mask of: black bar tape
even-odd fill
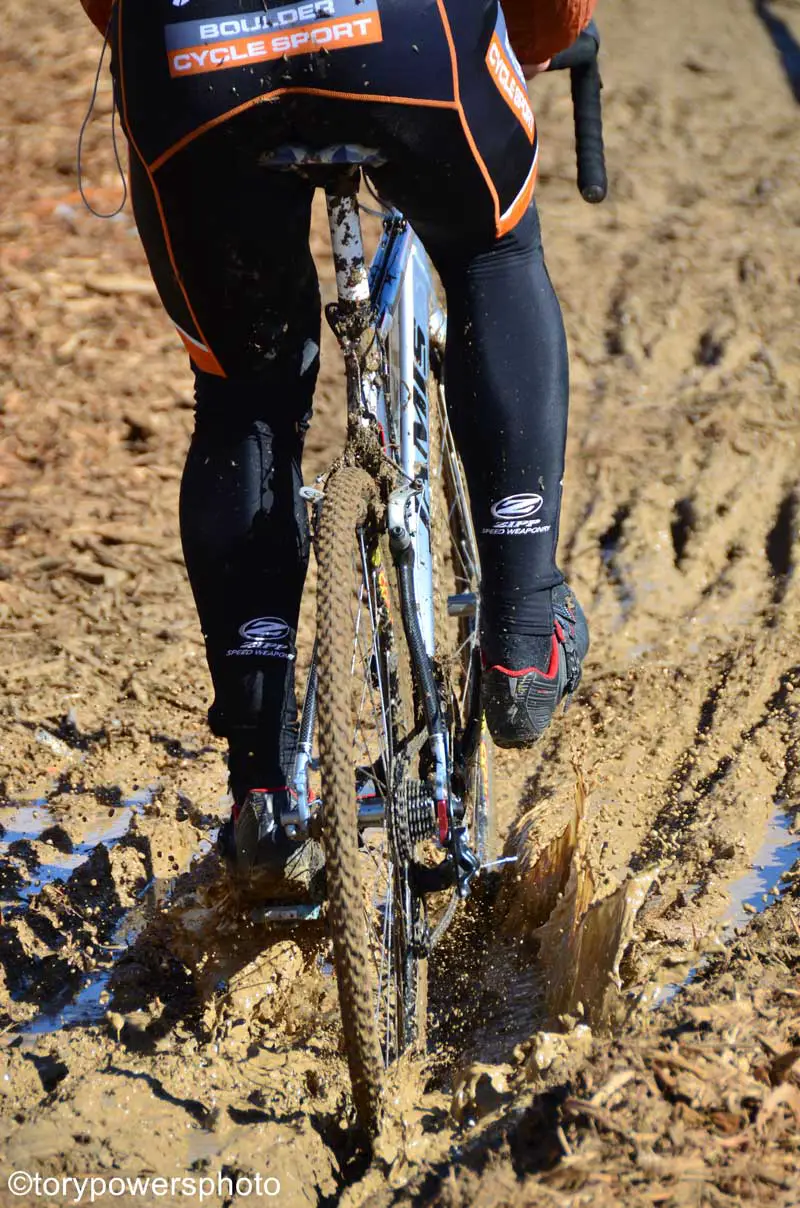
[[[608,185],[604,148],[601,94],[602,86],[597,59],[593,58],[591,62],[571,69],[571,79],[574,116],[579,190],[585,201],[595,204],[603,201],[607,195]]]
[[[596,24],[592,20],[572,46],[553,57],[548,70],[570,70],[574,116],[579,190],[586,201],[595,204],[606,199],[608,185],[604,150],[601,93],[602,85],[598,64],[600,37]]]
[[[572,46],[553,56],[547,69],[549,71],[570,70],[591,63],[597,59],[598,43],[590,32],[584,31]]]

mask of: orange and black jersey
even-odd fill
[[[511,47],[498,0],[304,0],[265,7],[259,0],[197,0],[177,8],[168,0],[118,0],[112,22],[112,61],[124,129],[145,171],[156,177],[172,159],[222,125],[244,131],[240,121],[248,113],[247,130],[256,126],[261,153],[291,141],[313,146],[354,143],[376,148],[388,164],[373,173],[377,185],[413,220],[423,224],[431,208],[469,209],[473,230],[492,229],[499,236],[514,225],[530,200],[536,173],[537,140],[535,124],[521,69]]]
[[[378,191],[408,217],[422,238],[464,244],[497,239],[515,227],[531,202],[537,171],[537,132],[521,69],[510,46],[498,0],[302,0],[265,6],[258,0],[193,0],[176,8],[169,0],[116,0],[111,27],[112,67],[122,124],[131,146],[131,175],[136,216],[161,296],[197,367],[224,376],[241,358],[237,342],[247,338],[242,328],[202,319],[206,272],[211,275],[220,248],[230,240],[244,191],[289,194],[274,170],[259,167],[275,148],[293,145],[315,148],[353,146],[369,148],[384,161],[367,169]],[[189,227],[203,222],[212,197],[208,181],[223,172],[232,200],[221,204],[219,219],[192,237]],[[281,248],[281,230],[261,231],[261,238]]]
[[[506,0],[505,8],[512,45],[518,57],[525,63],[540,63],[571,44],[590,21],[597,0]],[[113,0],[81,0],[86,13],[101,32],[105,32],[110,17]]]

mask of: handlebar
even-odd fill
[[[609,188],[605,160],[601,93],[602,85],[598,62],[600,36],[596,23],[592,20],[572,46],[554,56],[548,70],[570,70],[574,117],[577,161],[577,184],[584,201],[594,204],[604,201]]]

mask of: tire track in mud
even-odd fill
[[[47,1170],[84,1172],[96,1162],[138,1172],[263,1171],[283,1179],[285,1204],[387,1202],[418,1170],[434,1172],[416,1188],[418,1202],[435,1198],[440,1177],[471,1202],[471,1174],[491,1152],[511,1203],[522,1179],[564,1157],[557,1126],[579,1145],[560,1108],[588,1057],[576,1030],[544,1042],[549,958],[592,900],[628,954],[623,964],[626,1061],[649,1061],[634,1007],[653,980],[682,977],[719,924],[730,884],[751,865],[770,816],[797,807],[797,457],[800,366],[795,345],[797,172],[796,108],[751,5],[732,0],[725,21],[683,0],[661,14],[637,0],[605,13],[607,129],[614,197],[600,212],[581,206],[574,195],[570,114],[563,80],[535,86],[543,140],[541,202],[549,266],[564,304],[573,357],[573,410],[561,551],[566,573],[589,610],[594,642],[577,702],[531,757],[497,756],[502,827],[525,837],[526,870],[547,852],[537,885],[510,877],[488,926],[465,920],[466,952],[486,969],[443,970],[441,998],[472,998],[460,1031],[441,1006],[438,1037],[454,1046],[439,1066],[411,1063],[395,1085],[384,1162],[367,1171],[347,1129],[347,1087],[325,934],[264,934],[247,925],[219,876],[214,857],[190,858],[223,815],[224,765],[203,721],[208,685],[178,545],[176,493],[192,405],[184,359],[153,297],[129,221],[94,227],[69,200],[73,141],[97,49],[80,13],[56,13],[45,29],[15,0],[11,8],[30,49],[11,51],[0,89],[12,123],[0,133],[11,166],[2,229],[0,476],[5,524],[0,560],[0,779],[9,804],[47,798],[53,821],[77,851],[101,803],[109,826],[140,785],[162,786],[110,848],[95,844],[82,868],[36,894],[27,886],[53,855],[46,838],[24,839],[2,862],[0,1029],[0,1143],[9,1163],[40,1153]],[[41,1036],[23,1033],[32,1016],[113,963],[105,1014]],[[323,370],[306,466],[309,476],[326,463],[340,419],[333,357]],[[457,1088],[462,1121],[511,1106],[496,1136],[511,1137],[509,1166],[491,1136],[457,1130],[447,1110]],[[107,135],[94,126],[87,143],[93,188],[114,191]],[[657,865],[659,875],[632,927],[617,886]],[[581,831],[575,830],[575,763],[589,784]],[[530,932],[557,906],[541,960]],[[526,1109],[512,1106],[521,1084],[543,1089]],[[151,879],[170,894],[142,908]],[[67,743],[67,751],[36,741],[40,729]],[[452,1174],[453,1146],[464,1146],[464,1170]],[[69,748],[69,721],[86,744]],[[134,1116],[148,1143],[129,1135]]]

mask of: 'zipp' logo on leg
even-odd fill
[[[254,619],[243,624],[239,630],[240,635],[248,641],[256,643],[268,641],[274,642],[286,639],[290,633],[289,625],[277,618],[265,617]]]
[[[501,521],[516,520],[526,520],[538,513],[544,503],[542,495],[532,493],[508,496],[491,507],[492,516]]]
[[[543,497],[535,493],[521,493],[506,497],[492,505],[491,512],[494,523],[482,530],[484,535],[503,537],[512,536],[527,536],[550,533],[552,527],[550,523],[542,523],[539,515],[544,503]]]
[[[295,658],[292,641],[292,631],[289,625],[279,618],[273,617],[259,617],[248,621],[239,627],[239,634],[243,640],[242,645],[227,652],[229,656],[255,655],[279,658],[290,660]]]

